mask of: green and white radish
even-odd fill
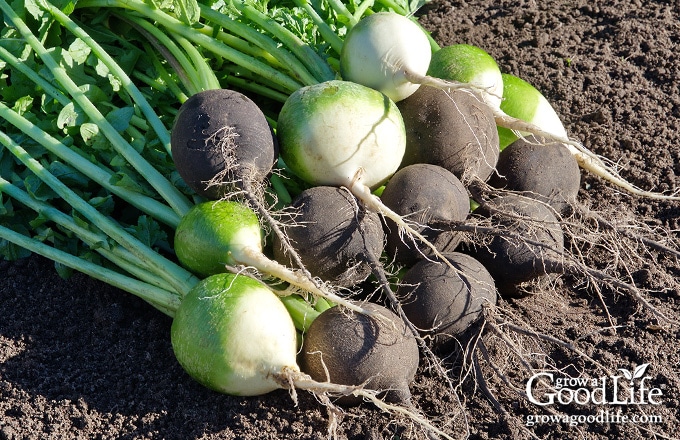
[[[243,203],[228,200],[202,202],[196,205],[183,217],[175,231],[174,246],[179,261],[192,272],[206,276],[226,271],[228,266],[242,265],[253,267],[263,274],[275,277],[319,297],[323,297],[360,313],[368,313],[364,308],[334,293],[330,289],[312,281],[307,275],[289,268],[267,257],[263,252],[263,240],[259,220],[255,212]]]
[[[407,17],[395,13],[381,12],[366,17],[358,22],[348,33],[343,43],[340,60],[340,69],[342,78],[348,81],[352,81],[380,91],[396,102],[409,96],[419,88],[420,84],[414,78],[422,78],[427,72],[432,53],[429,41],[423,30],[413,21]]]
[[[500,144],[503,148],[521,136],[532,134],[549,142],[564,144],[576,159],[580,167],[624,190],[632,194],[655,199],[680,200],[680,196],[662,194],[644,190],[637,187],[620,176],[609,160],[597,155],[586,148],[579,142],[569,138],[559,117],[546,98],[534,87],[526,81],[509,74],[503,74],[504,89],[503,100],[500,109],[495,110],[495,119],[499,128]]]
[[[189,375],[203,385],[216,391],[232,395],[250,396],[264,394],[280,388],[287,382],[286,376],[300,373],[296,361],[296,330],[289,314],[283,304],[270,289],[258,281],[246,276],[225,273],[207,277],[194,287],[184,298],[175,314],[171,329],[171,340],[174,353],[178,361]]]
[[[566,137],[567,133],[560,118],[548,100],[532,85],[526,81],[516,76],[504,73],[502,77],[503,87],[503,99],[500,105],[500,109],[509,116],[531,123],[558,137]],[[509,129],[499,126],[498,131],[501,151],[519,138],[518,133],[525,137],[531,133],[526,132],[516,133]]]
[[[334,80],[302,88],[290,96],[281,109],[277,124],[277,133],[284,162],[300,178],[313,185],[351,186],[355,184],[362,184],[374,189],[383,184],[398,168],[404,153],[406,141],[403,120],[395,104],[385,95],[373,89],[348,81]]]
[[[495,59],[485,51],[479,47],[467,44],[456,44],[446,46],[434,52],[427,73],[431,77],[471,84],[487,92],[484,97],[489,104],[496,107],[502,107],[501,101],[503,96],[504,84],[501,72]]]

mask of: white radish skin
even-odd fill
[[[355,83],[344,81],[330,81],[323,83],[301,88],[289,97],[281,110],[277,126],[277,132],[281,147],[281,155],[286,164],[302,179],[315,186],[350,186],[358,171],[362,170],[362,183],[372,188],[380,187],[398,168],[405,152],[406,140],[404,124],[398,109],[390,99],[378,91]]]
[[[363,18],[348,34],[343,45],[340,61],[341,76],[346,80],[356,82],[381,91],[396,102],[409,96],[417,90],[419,84],[412,81],[406,76],[406,72],[422,75],[426,75],[431,58],[431,47],[426,35],[420,27],[407,17],[395,13],[381,12]]]

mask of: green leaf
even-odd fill
[[[113,110],[106,115],[107,120],[117,131],[122,133],[129,127],[131,119],[134,114],[134,107],[124,107]]]
[[[72,101],[62,109],[59,114],[57,118],[57,127],[60,129],[64,129],[68,127],[74,127],[82,124],[88,119],[80,107],[76,107]]]
[[[165,242],[167,239],[167,233],[160,228],[159,224],[148,216],[142,214],[139,218],[136,226],[127,228],[134,236],[148,246],[153,247],[159,243]]]
[[[68,53],[77,64],[82,64],[86,62],[91,51],[90,47],[86,43],[80,39],[75,39],[71,44],[68,49]]]
[[[197,0],[173,0],[173,4],[174,8],[177,18],[188,25],[192,25],[198,22],[200,18],[200,9]]]

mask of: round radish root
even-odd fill
[[[291,318],[283,304],[266,286],[256,280],[245,276],[229,274],[217,274],[203,280],[192,289],[182,301],[173,321],[171,329],[171,342],[177,360],[191,377],[203,385],[216,391],[233,395],[260,395],[281,388],[281,384],[272,377],[284,369],[299,371],[296,361],[296,331]]]
[[[402,309],[410,321],[420,330],[422,335],[431,335],[433,348],[441,351],[451,347],[451,343],[455,340],[465,346],[464,335],[481,319],[484,304],[496,304],[496,291],[493,278],[483,265],[471,256],[456,252],[445,254],[455,269],[436,261],[428,260],[421,260],[405,273],[397,292],[402,301]]]
[[[242,255],[242,248],[250,248],[261,252],[263,236],[258,217],[250,208],[238,202],[228,201],[207,201],[193,206],[190,210],[181,220],[175,232],[174,239],[174,248],[179,261],[188,269],[201,277],[226,272],[225,265],[236,265],[242,263],[233,257]]]
[[[351,186],[356,181],[358,172],[362,171],[360,178],[361,183],[373,189],[383,184],[398,168],[404,153],[405,143],[404,124],[396,105],[382,93],[364,86],[346,81],[330,81],[298,89],[288,98],[281,110],[277,125],[277,131],[283,160],[298,177],[312,185]]]
[[[380,319],[354,313],[335,307],[326,310],[314,320],[304,338],[301,353],[300,366],[303,371],[319,382],[326,381],[348,385],[358,385],[365,384],[364,388],[385,393],[385,399],[392,402],[409,403],[411,396],[409,385],[413,380],[419,363],[419,350],[414,336],[397,315],[384,307],[368,302],[364,307],[380,314]],[[340,403],[347,405],[359,404],[360,399],[354,396],[341,397]]]
[[[475,211],[476,214],[490,218],[491,222],[502,231],[509,232],[504,237],[502,233],[493,237],[488,245],[478,245],[471,250],[471,255],[481,262],[492,275],[499,292],[510,295],[515,294],[518,285],[561,269],[560,261],[564,248],[563,232],[558,221],[549,207],[537,200],[514,194],[508,194],[493,199]]]
[[[454,250],[461,241],[462,233],[454,231],[444,231],[426,226],[434,222],[441,224],[465,220],[469,213],[469,199],[466,189],[456,176],[444,168],[429,164],[414,164],[401,169],[393,176],[385,187],[380,197],[386,206],[417,225],[422,225],[419,231],[439,249],[443,252]],[[408,267],[424,256],[433,256],[430,248],[401,234],[398,227],[390,219],[386,219],[386,251],[391,258],[398,263]]]
[[[497,163],[499,152],[498,134],[493,114],[488,105],[480,101],[476,95],[463,90],[444,91],[434,87],[421,87],[413,95],[397,104],[404,120],[407,142],[402,166],[418,163],[427,163],[440,166],[450,171],[464,183],[477,179],[484,181],[488,179]]]
[[[292,203],[292,214],[283,223],[287,224],[286,233],[299,255],[303,264],[311,274],[337,286],[348,287],[364,281],[372,272],[367,260],[367,251],[379,257],[383,249],[384,235],[380,218],[377,213],[360,208],[353,195],[345,189],[334,187],[321,186],[304,190]],[[292,262],[275,236],[273,244],[274,258],[282,264],[290,266]]]
[[[348,33],[342,47],[340,59],[340,69],[343,79],[355,82],[380,91],[396,102],[408,97],[419,88],[419,84],[414,84],[405,72],[421,75],[426,74],[431,58],[430,44],[424,31],[408,17],[389,12],[380,12],[363,17]],[[404,50],[408,50],[408,56],[402,56]],[[385,65],[390,66],[386,70]]]
[[[482,49],[478,47],[466,44],[456,44],[446,46],[434,52],[427,73],[430,76],[447,80],[457,81],[471,84],[487,92],[485,99],[492,105],[497,107],[501,106],[501,99],[503,95],[503,80],[501,72],[494,58]]]
[[[171,135],[172,156],[178,172],[183,179],[195,192],[209,199],[220,199],[236,189],[244,189],[243,184],[250,185],[263,180],[269,174],[278,155],[276,143],[271,128],[262,112],[254,102],[244,95],[236,91],[224,89],[212,89],[195,94],[182,104],[174,122]],[[245,190],[250,191],[252,187],[246,186]]]
[[[519,139],[507,147],[501,152],[497,166],[497,173],[492,176],[489,182],[491,186],[521,192],[525,195],[547,203],[555,209],[559,214],[567,214],[575,201],[580,187],[580,168],[577,161],[567,148],[560,144],[538,142],[532,137],[524,139]]]
[[[560,118],[550,103],[533,85],[522,79],[510,74],[502,74],[503,90],[503,99],[499,108],[507,115],[531,123],[556,136],[567,137],[567,133]],[[519,138],[510,128],[498,127],[500,149],[502,150]],[[524,132],[523,136],[531,133]]]

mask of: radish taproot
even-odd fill
[[[575,202],[580,186],[580,169],[576,160],[562,144],[554,143],[545,144],[531,137],[517,140],[505,148],[500,154],[496,171],[488,183],[494,187],[519,192],[547,203],[562,215],[568,214],[570,207]]]
[[[192,272],[205,276],[227,271],[227,266],[243,265],[254,268],[264,275],[271,276],[287,282],[316,296],[326,298],[360,313],[368,313],[362,307],[336,294],[326,287],[312,281],[307,275],[289,268],[267,257],[263,251],[263,240],[259,220],[255,212],[243,203],[231,200],[205,201],[197,204],[181,219],[174,236],[174,248],[179,261]]]
[[[493,113],[488,105],[480,101],[476,95],[464,90],[446,91],[431,87],[422,87],[409,97],[401,101],[397,105],[403,117],[406,130],[406,149],[402,166],[417,163],[427,163],[440,166],[450,171],[464,183],[479,179],[485,181],[490,176],[497,162],[499,153],[498,135]]]
[[[393,175],[380,196],[384,204],[394,211],[421,226],[421,233],[443,252],[455,250],[462,238],[462,233],[455,231],[446,231],[428,225],[435,222],[444,224],[467,219],[470,209],[469,198],[465,187],[453,173],[439,166],[428,164],[414,164],[403,168]],[[424,256],[432,255],[430,249],[418,243],[405,241],[394,223],[386,218],[386,252],[396,262],[408,267]]]
[[[278,155],[276,142],[269,124],[259,107],[250,99],[237,91],[225,89],[211,89],[194,94],[182,104],[174,122],[171,134],[172,157],[178,172],[185,182],[197,193],[209,199],[219,199],[234,191],[254,191],[254,185],[261,183],[271,171]]]
[[[318,381],[327,381],[348,385],[359,386],[363,384],[370,389],[385,393],[385,399],[392,402],[409,403],[411,396],[409,385],[413,380],[419,364],[419,352],[416,340],[400,318],[387,308],[368,302],[365,307],[376,312],[382,319],[348,313],[336,307],[324,311],[313,321],[303,339],[300,364],[302,370]],[[357,396],[343,397],[343,404],[355,404],[361,402]]]
[[[354,197],[349,191],[338,187],[318,186],[307,189],[297,196],[290,206],[290,215],[284,217],[285,230],[288,237],[297,250],[302,262],[310,273],[336,286],[349,287],[364,281],[371,274],[367,253],[379,256],[383,252],[384,242],[384,234],[380,218],[375,212],[367,211],[359,207]],[[272,248],[276,260],[287,266],[294,264],[275,236]]]
[[[435,261],[423,259],[410,268],[404,275],[396,292],[402,300],[402,309],[412,323],[421,330],[423,335],[431,335],[433,348],[441,351],[451,347],[452,343],[457,340],[464,345],[463,337],[482,317],[484,304],[495,305],[497,298],[494,280],[483,264],[470,256],[459,252],[451,252],[445,254],[456,270]]]

